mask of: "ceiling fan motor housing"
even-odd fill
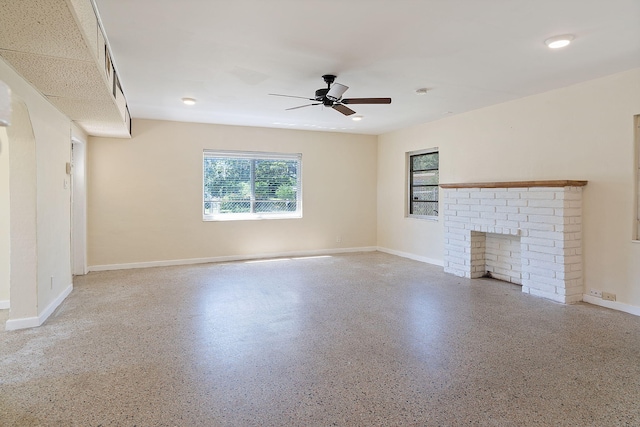
[[[322,101],[325,97],[329,90],[328,88],[323,88],[315,91],[315,99],[319,101]]]

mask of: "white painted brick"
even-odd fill
[[[570,272],[564,271],[566,272],[557,272],[556,275],[557,278],[565,280],[577,279],[581,279],[582,277],[582,272],[580,271],[574,271],[576,272],[568,271]]]
[[[478,193],[473,193],[471,194],[471,198],[476,198],[481,199],[479,198],[486,199],[490,199],[495,198],[495,193],[493,192],[476,192]]]
[[[561,192],[556,188],[558,187],[529,187],[529,192],[538,192],[551,193],[555,194]]]
[[[470,243],[468,241],[460,240],[456,240],[450,239],[449,243],[449,249],[452,250],[451,247],[459,247],[463,248],[470,247]]]
[[[476,205],[480,204],[480,200],[478,199],[460,199],[459,202],[459,204],[464,205]]]
[[[481,217],[486,219],[503,220],[507,221],[507,216],[509,216],[505,213],[489,212],[483,212],[485,213],[481,213]]]
[[[555,196],[553,192],[541,191],[528,191],[530,192],[525,192],[521,193],[521,198],[529,200],[534,199],[541,200],[539,199],[551,200],[555,198]]]
[[[538,260],[530,260],[530,268],[536,268],[543,269],[554,272],[561,272],[565,271],[564,265],[553,262],[542,261]],[[528,269],[527,272],[534,272]]]
[[[555,271],[546,269],[528,266],[523,270],[530,274],[531,280],[538,280],[538,278],[556,279]],[[561,279],[560,282],[565,283],[561,281]]]
[[[508,214],[506,219],[513,221],[523,222],[527,221],[528,218],[526,214],[520,213],[511,213],[513,214]]]
[[[538,288],[542,287],[539,285],[549,285],[555,287],[564,287],[564,281],[560,279],[554,277],[550,277],[544,276],[540,274],[535,274],[530,272],[530,278],[531,282],[535,283]]]
[[[553,207],[532,207],[530,204],[529,206],[520,208],[520,213],[530,215],[554,215],[555,212]]]
[[[582,201],[580,200],[565,200],[566,201],[563,201],[565,209],[566,208],[582,208]]]
[[[528,200],[524,199],[508,199],[507,202],[507,206],[517,207],[521,207],[528,206],[529,202]]]
[[[451,242],[452,241],[466,241],[466,234],[459,234],[451,233],[446,235],[447,239]]]
[[[515,229],[519,228],[520,224],[518,221],[513,221],[496,219],[496,226],[498,227],[507,228],[511,228]],[[504,233],[504,230],[500,232]],[[510,234],[512,233],[507,233]]]
[[[481,212],[486,213],[492,213],[497,211],[495,210],[501,207],[483,205],[471,205],[473,206],[469,206],[471,211]]]
[[[495,206],[506,206],[507,204],[507,200],[505,199],[480,199],[480,204],[484,205]]]
[[[456,191],[448,194],[448,198],[453,199],[459,199],[470,198],[470,192],[466,191]]]
[[[560,193],[557,198],[563,200],[581,200],[582,196],[581,192],[566,191],[561,193]]]
[[[496,193],[495,197],[497,198],[508,199],[518,199],[521,197],[520,196],[519,192],[503,192],[501,193]]]
[[[567,203],[562,200],[529,200],[528,206],[531,207],[537,207],[556,208],[560,208],[564,207],[565,203]]]
[[[527,223],[522,223],[520,224],[520,228],[524,230],[529,230],[530,234],[533,230],[544,231],[554,231],[554,225],[552,224],[536,223],[529,222],[525,222]]]
[[[548,295],[552,295],[556,293],[556,286],[552,285],[538,283],[532,284],[532,281],[530,280],[523,279],[523,287],[526,283],[529,288],[529,292],[533,295],[537,295],[542,296],[542,294]]]
[[[564,212],[559,215],[571,216],[569,217],[581,216],[582,214],[582,209],[580,208],[564,208],[563,211]]]
[[[555,216],[547,215],[529,215],[529,222],[537,223],[552,224],[564,224],[564,218]]]
[[[463,210],[470,210],[470,207],[467,205],[461,205],[457,203],[448,203],[446,204],[445,205],[445,209],[449,209],[458,211]]]
[[[450,223],[455,222],[468,223],[468,218],[456,216],[448,215],[446,216],[445,217],[445,221],[449,222],[448,226],[452,226],[452,224]]]
[[[549,262],[557,262],[558,257],[552,254],[540,253],[538,252],[524,251],[520,254],[522,258],[526,258],[530,260],[535,260]]]
[[[482,187],[481,192],[496,192],[494,193],[501,192],[506,192],[507,190],[507,188],[483,188]]]
[[[528,245],[528,247],[529,251],[533,252],[537,252],[550,254],[557,255],[561,255],[565,254],[563,249],[555,247],[549,247],[534,245]]]
[[[526,240],[527,244],[531,244],[541,246],[550,247],[554,247],[556,243],[552,240],[529,237]],[[553,255],[551,255],[551,258],[553,258]]]
[[[566,249],[566,250],[573,249],[581,248],[582,244],[581,240],[571,240],[567,241],[556,241],[555,245],[556,247]]]
[[[496,206],[496,212],[511,214],[518,214],[522,208],[515,206]]]
[[[552,240],[557,241],[562,241],[564,237],[563,233],[554,231],[545,231],[533,230],[531,231],[530,232],[530,238],[535,238]]]
[[[581,224],[559,224],[554,227],[555,231],[571,233],[580,233],[582,232],[582,228]]]
[[[447,233],[456,234],[468,235],[469,233],[467,230],[456,227],[452,227],[450,226],[448,231],[447,232]]]
[[[582,261],[582,256],[578,255],[575,255],[571,256],[565,256],[563,262],[564,260],[563,264],[567,265],[574,264],[581,264],[583,260]]]

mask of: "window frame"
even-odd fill
[[[203,221],[225,221],[248,220],[277,219],[289,219],[302,218],[302,153],[288,153],[266,152],[204,149],[202,160],[202,184],[201,188],[202,196],[201,205]],[[264,212],[230,213],[218,214],[206,213],[205,204],[212,201],[205,199],[206,172],[205,167],[206,158],[242,159],[255,161],[260,160],[272,160],[297,161],[296,182],[296,211],[274,212]],[[250,201],[252,208],[255,206],[256,199],[255,192],[255,177],[250,181],[251,194]]]
[[[438,169],[431,169],[438,172],[438,182],[435,186],[437,189],[437,200],[434,201],[437,203],[436,215],[421,215],[412,213],[412,207],[413,171],[412,157],[428,154],[432,154],[436,153],[439,155],[439,148],[437,147],[433,147],[431,148],[407,152],[406,153],[406,181],[405,214],[407,218],[421,219],[435,221],[439,220],[440,204],[439,174],[440,168],[439,156],[438,157]]]

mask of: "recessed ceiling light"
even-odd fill
[[[354,121],[361,121],[363,118],[364,117],[359,115],[357,116],[353,116],[352,119]]]
[[[568,46],[575,37],[570,34],[561,35],[552,37],[545,40],[545,44],[552,49],[556,49]]]
[[[196,103],[196,99],[188,97],[184,97],[183,99],[182,97],[182,102],[186,105],[193,105]]]
[[[429,89],[427,88],[419,88],[421,89],[418,89],[414,92],[418,95],[426,95]]]

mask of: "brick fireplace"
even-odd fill
[[[444,194],[443,203],[445,252],[444,257],[444,271],[461,277],[476,278],[486,275],[523,285],[521,291],[565,303],[581,301],[583,293],[582,227],[582,188],[587,181],[558,181],[536,181],[448,184],[441,184]]]

